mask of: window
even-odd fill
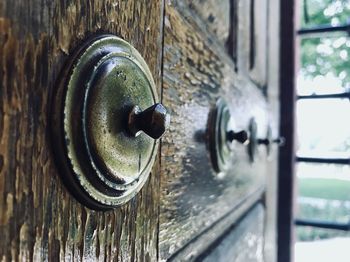
[[[296,219],[295,223],[297,227],[296,262],[309,261],[331,261],[337,253],[337,261],[350,261],[350,252],[348,248],[350,244],[350,36],[350,2],[346,0],[303,0],[301,6],[301,29],[298,31],[300,69],[298,73],[297,90],[298,94],[297,109],[297,135],[298,139],[297,154],[297,183],[298,193]],[[329,258],[327,254],[332,254]]]

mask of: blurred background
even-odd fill
[[[349,163],[350,147],[350,64],[349,60],[350,52],[350,0],[300,0],[299,9],[298,53],[299,67],[297,82],[297,154],[297,182],[296,231],[295,262],[314,261],[350,261],[350,226],[350,167]]]

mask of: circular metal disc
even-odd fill
[[[232,151],[227,140],[227,130],[232,129],[231,124],[231,115],[228,107],[226,103],[223,99],[219,99],[214,107],[211,111],[209,117],[208,126],[207,126],[209,141],[208,140],[209,146],[210,155],[213,167],[216,172],[222,172],[228,169],[232,162]]]
[[[90,40],[83,47],[76,51],[60,77],[58,87],[53,97],[54,108],[52,121],[54,149],[57,161],[60,167],[64,182],[79,201],[88,206],[95,209],[104,209],[122,205],[132,198],[141,188],[147,179],[154,161],[158,146],[158,142],[143,133],[135,137],[130,134],[127,129],[127,123],[128,115],[134,106],[145,109],[155,104],[158,100],[154,82],[147,65],[137,50],[120,38],[110,35],[104,35]]]
[[[257,124],[254,118],[251,118],[249,124],[249,137],[248,152],[249,158],[251,162],[254,162],[255,157],[257,149],[258,144],[257,139],[258,141],[257,134]]]

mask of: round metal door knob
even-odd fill
[[[271,126],[269,126],[267,131],[266,138],[261,138],[257,139],[257,143],[260,145],[265,145],[266,147],[267,155],[270,155],[271,149],[272,144],[274,144],[278,146],[283,146],[285,142],[285,140],[283,137],[279,137],[274,139],[272,137],[272,131]]]
[[[169,115],[165,107],[160,104],[153,79],[147,64],[137,50],[124,40],[112,35],[104,35],[92,39],[88,41],[74,53],[62,72],[58,82],[58,86],[53,95],[53,108],[51,122],[54,153],[65,184],[74,196],[82,203],[93,209],[108,209],[124,204],[137,194],[147,180],[155,159],[159,143],[157,139],[163,135],[169,123]]]
[[[233,161],[232,148],[232,143],[235,141],[244,145],[248,144],[248,133],[244,130],[237,131],[233,130],[232,124],[232,120],[230,112],[228,107],[226,103],[223,99],[219,99],[214,108],[210,112],[208,120],[207,128],[208,146],[211,160],[213,168],[216,172],[223,172],[229,169]]]
[[[270,126],[269,126],[267,131],[266,138],[258,138],[257,135],[257,124],[254,118],[251,118],[249,126],[249,137],[248,154],[251,162],[254,162],[255,157],[258,145],[265,145],[266,147],[267,155],[269,156],[271,151],[271,147],[273,143],[279,146],[283,146],[286,140],[282,137],[273,139],[272,136],[272,130]]]

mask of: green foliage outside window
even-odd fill
[[[344,88],[348,88],[350,84],[350,38],[348,34],[344,32],[340,32],[338,33],[333,33],[328,37],[301,38],[301,72],[304,78],[311,79],[319,75],[325,76],[331,74],[341,79]],[[303,0],[301,26],[302,28],[306,28],[324,25],[342,25],[350,23],[350,0]]]

